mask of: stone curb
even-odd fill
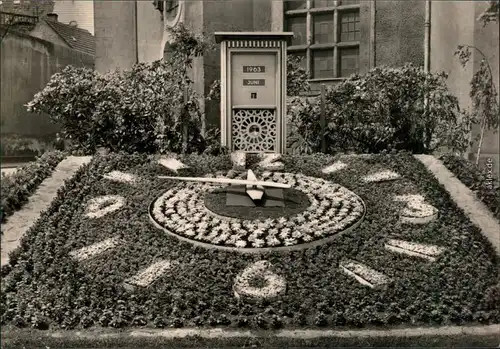
[[[456,176],[452,174],[440,160],[431,155],[414,155],[420,162],[424,164],[427,168],[445,188],[458,206],[462,209],[467,217],[476,225],[480,228],[483,234],[491,243],[494,247],[498,255],[500,255],[500,226],[499,221],[495,218],[491,212],[481,201],[477,199],[473,192],[460,181]]]
[[[409,337],[434,336],[447,336],[470,335],[477,336],[500,335],[500,324],[477,326],[446,326],[422,328],[404,328],[381,330],[376,329],[344,330],[291,330],[263,331],[211,329],[182,328],[180,329],[140,329],[124,331],[116,330],[107,330],[102,333],[97,333],[93,331],[86,332],[78,331],[59,331],[46,334],[46,337],[72,339],[92,339],[96,340],[131,337],[138,338],[151,338],[178,339],[192,337],[200,337],[206,339],[255,338],[299,339],[308,340],[322,338],[366,338]]]
[[[42,181],[42,182],[33,194],[29,197],[28,202],[24,205],[22,209],[14,213],[3,226],[4,232],[1,238],[1,266],[6,265],[9,261],[9,253],[18,247],[24,235],[38,219],[43,211],[49,208],[59,189],[64,183],[72,177],[80,167],[90,162],[92,158],[91,156],[82,157],[68,156],[59,163],[49,177]]]

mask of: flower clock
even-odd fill
[[[180,177],[173,187],[160,194],[150,205],[149,214],[151,223],[170,237],[207,249],[226,250],[241,253],[258,253],[300,250],[324,244],[332,241],[342,234],[357,228],[364,218],[366,207],[362,199],[352,191],[328,179],[284,171],[278,155],[274,154],[260,155],[260,160],[256,168],[261,183],[271,186],[281,183],[288,186],[281,192],[281,215],[275,208],[257,204],[245,209],[236,205],[230,213],[224,200],[230,179],[244,183],[251,171],[245,171],[246,154],[240,152],[231,154],[232,170],[209,173],[203,177],[191,178]],[[269,261],[259,260],[245,267],[235,278],[233,289],[235,297],[246,300],[259,299],[275,299],[286,291],[286,281],[275,269]],[[430,222],[437,217],[437,210],[431,205],[426,203],[423,195],[397,195],[392,198],[402,222],[414,224]],[[338,264],[341,270],[362,284],[371,288],[391,282],[389,277],[359,262],[347,259]],[[443,248],[390,238],[385,245],[387,250],[433,260],[443,252]],[[173,266],[172,261],[157,261],[125,282],[129,289],[134,286],[147,287]],[[86,215],[90,218],[99,218],[124,206],[124,198],[116,195],[96,197],[89,201]],[[118,238],[112,238],[73,252],[74,257],[81,260],[115,247],[121,242]],[[401,179],[399,174],[390,170],[382,170],[364,176],[361,180],[364,184],[379,183]],[[137,176],[119,171],[111,171],[104,176],[106,180],[132,184],[137,184]],[[158,163],[174,172],[189,167],[174,158],[161,158]],[[321,169],[321,173],[328,175],[345,169],[349,166],[340,160]],[[176,176],[165,178],[176,181]]]
[[[12,268],[4,283],[3,318],[12,321],[49,318],[63,328],[102,326],[248,326],[266,328],[316,326],[353,326],[401,323],[421,325],[438,322],[457,322],[484,319],[491,322],[499,312],[495,299],[498,268],[479,232],[456,207],[431,174],[410,155],[336,156],[261,155],[234,153],[227,156],[169,155],[148,158],[140,155],[112,154],[96,159],[62,190],[49,214],[43,215],[28,235],[20,252],[12,257]]]

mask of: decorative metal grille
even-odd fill
[[[275,152],[277,144],[277,130],[276,111],[272,109],[234,109],[232,119],[232,143],[233,151],[237,150],[247,152]]]
[[[281,47],[281,43],[280,41],[270,40],[230,40],[232,41],[228,41],[228,47],[231,48],[277,48]]]

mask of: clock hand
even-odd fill
[[[277,188],[283,188],[287,189],[292,187],[290,186],[292,185],[273,182],[266,181],[250,180],[233,179],[225,178],[216,178],[194,177],[186,177],[164,176],[158,176],[158,178],[165,179],[174,179],[188,181],[202,182],[206,182],[226,184],[234,184],[247,185],[268,187]]]

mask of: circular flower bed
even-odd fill
[[[160,228],[180,239],[204,246],[252,252],[270,249],[299,249],[326,242],[339,233],[357,226],[361,221],[365,211],[364,203],[356,194],[339,185],[320,178],[306,176],[301,174],[273,172],[266,172],[260,177],[264,180],[272,180],[276,182],[290,184],[293,189],[300,191],[306,195],[310,204],[302,212],[288,216],[269,217],[261,220],[230,217],[213,212],[205,204],[205,196],[220,189],[220,185],[182,182],[159,197],[150,205],[150,218]]]

